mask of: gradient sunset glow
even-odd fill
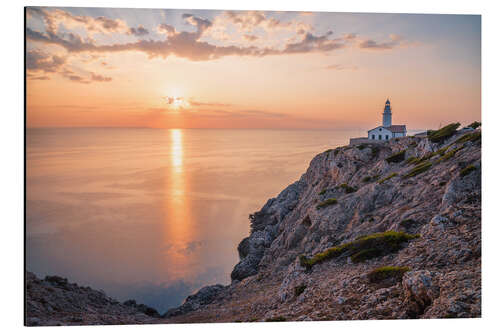
[[[407,124],[409,129],[435,128],[441,124],[458,121],[464,124],[481,119],[481,17],[476,15],[358,14],[346,13],[272,12],[236,11],[30,7],[26,12],[27,127],[118,127],[191,128],[309,128],[368,129],[379,125],[385,99],[390,97],[393,108],[393,122]]]

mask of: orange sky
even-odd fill
[[[480,119],[481,102],[480,45],[480,16],[447,15],[367,14],[275,12],[236,12],[188,10],[156,10],[85,8],[35,8],[27,9],[27,127],[85,127],[89,126],[185,128],[371,128],[379,125],[385,100],[389,96],[393,109],[393,123],[406,124],[409,129],[433,128],[452,121],[467,123]]]

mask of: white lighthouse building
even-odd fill
[[[368,131],[368,140],[388,140],[392,138],[401,137],[406,136],[406,125],[392,125],[392,110],[391,105],[389,99],[387,99],[384,109],[383,116],[382,125],[374,128]]]

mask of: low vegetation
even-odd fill
[[[398,281],[401,281],[404,274],[405,273],[410,270],[408,267],[392,266],[385,266],[374,269],[368,274],[368,278],[371,283],[378,283],[388,279],[394,279]]]
[[[454,143],[458,144],[468,142],[474,142],[481,139],[481,131],[476,131],[474,132],[465,134],[454,142]]]
[[[460,123],[452,123],[450,124],[445,126],[438,130],[434,131],[428,131],[428,139],[432,142],[436,143],[438,142],[442,142],[456,133],[456,131],[460,125]]]
[[[366,176],[362,178],[362,182],[368,183],[369,182],[373,179],[372,178],[371,176]]]
[[[323,208],[328,206],[337,204],[338,202],[336,198],[330,198],[326,200],[325,200],[317,205],[316,208],[319,209]]]
[[[366,236],[359,237],[353,241],[345,244],[329,248],[322,252],[316,254],[312,257],[308,258],[302,254],[299,258],[301,266],[309,268],[316,264],[320,263],[326,260],[338,257],[344,254],[350,256],[353,262],[359,262],[376,257],[391,253],[401,249],[404,243],[421,236],[417,235],[413,235],[402,232],[391,231],[387,231],[382,233],[377,233]]]
[[[328,189],[324,189],[322,190],[317,194],[321,195],[325,194],[327,190]]]
[[[396,172],[392,173],[386,177],[377,181],[378,184],[381,184],[390,179],[398,175],[398,173],[394,173]]]
[[[451,158],[460,150],[464,148],[465,147],[461,146],[451,150],[445,154],[440,158],[438,159],[438,163],[441,162],[445,161]]]
[[[405,164],[410,165],[408,164],[413,164],[417,161],[419,161],[419,158],[415,156],[411,156],[413,157],[409,157],[405,162]]]
[[[389,163],[398,163],[404,161],[405,157],[406,150],[404,150],[399,152],[398,152],[392,155],[385,159]]]
[[[460,176],[463,177],[464,177],[473,171],[477,169],[478,168],[473,165],[470,165],[464,168],[460,171]]]
[[[342,183],[344,184],[340,184],[339,187],[340,188],[344,190],[345,190],[346,193],[352,193],[357,191],[357,188],[352,187],[347,184],[348,183]]]
[[[470,127],[475,129],[481,126],[481,123],[476,121],[474,121],[474,122],[468,125],[467,127]]]
[[[411,170],[404,176],[404,178],[408,178],[413,177],[417,175],[426,171],[431,168],[432,164],[431,162],[421,162]]]

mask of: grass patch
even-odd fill
[[[300,294],[302,294],[304,292],[307,287],[305,284],[301,284],[303,285],[296,286],[294,289],[294,293],[296,297],[300,296]]]
[[[398,152],[392,155],[385,159],[389,163],[397,163],[402,162],[405,158],[406,149],[402,151]]]
[[[323,208],[328,206],[337,204],[338,202],[336,198],[330,198],[326,200],[325,200],[317,205],[316,208],[319,209]]]
[[[438,159],[437,163],[441,162],[446,161],[451,158],[460,150],[464,148],[465,147],[461,146],[451,150]]]
[[[468,142],[474,142],[481,139],[481,132],[479,131],[471,133],[469,133],[464,135],[455,141],[454,143],[458,144]]]
[[[377,283],[390,278],[396,279],[397,281],[401,281],[403,276],[409,269],[408,267],[390,266],[384,266],[375,269],[368,273],[368,278],[371,283]]]
[[[405,161],[405,164],[410,165],[408,164],[412,164],[419,160],[419,158],[414,156],[410,157]]]
[[[327,189],[325,189],[321,190],[318,194],[318,195],[322,195],[326,193]]]
[[[467,175],[478,168],[473,165],[470,165],[464,168],[460,171],[460,176],[463,177],[467,176]]]
[[[417,175],[426,171],[431,168],[432,164],[431,162],[423,162],[421,163],[420,163],[414,168],[407,173],[404,177],[404,178],[408,178],[413,177]]]
[[[474,122],[468,125],[467,127],[470,127],[475,129],[481,126],[481,123],[476,121],[474,121]]]
[[[402,248],[404,242],[420,237],[420,235],[413,235],[402,232],[390,231],[382,232],[360,237],[351,242],[341,245],[329,248],[322,252],[315,254],[313,257],[309,258],[303,255],[299,256],[299,260],[301,265],[308,268],[329,259],[338,257],[345,253],[350,255],[353,261],[358,260],[362,261],[368,258],[372,258],[394,252]]]
[[[371,248],[373,249],[365,249],[350,256],[351,259],[353,263],[358,263],[363,262],[366,260],[374,258],[380,255],[381,251],[378,249]]]
[[[357,191],[357,188],[352,187],[347,184],[348,183],[342,183],[344,184],[340,184],[339,187],[345,190],[346,193],[352,193]]]
[[[390,179],[398,175],[398,173],[394,173],[396,172],[392,173],[386,177],[377,181],[378,184],[381,184]]]
[[[428,130],[428,137],[430,141],[435,143],[438,142],[442,142],[456,133],[456,131],[460,125],[460,123],[452,123],[450,124],[445,126],[438,130],[434,131],[430,131],[430,135]]]

